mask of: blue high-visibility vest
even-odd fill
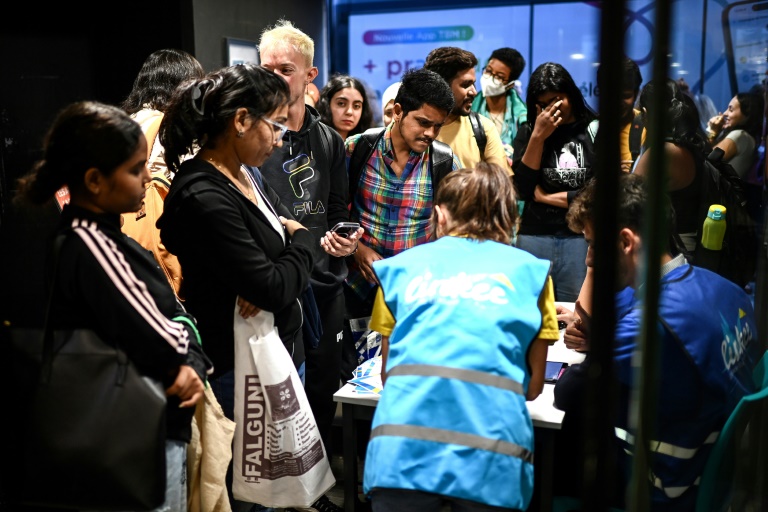
[[[390,340],[386,384],[373,419],[371,439],[365,457],[364,492],[379,488],[420,490],[501,507],[527,509],[533,489],[533,428],[524,401],[530,377],[527,367],[527,351],[543,324],[538,302],[549,273],[550,262],[501,243],[446,236],[434,242],[412,248],[394,257],[374,262],[373,266],[383,290],[385,301],[396,321]]]

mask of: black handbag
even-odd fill
[[[91,510],[150,510],[164,503],[166,482],[165,449],[165,422],[166,398],[161,384],[140,374],[122,350],[113,343],[102,340],[94,331],[86,329],[53,330],[49,322],[55,289],[52,284],[49,294],[44,327],[40,329],[11,328],[7,331],[11,346],[14,388],[25,398],[19,402],[21,427],[14,450],[18,458],[10,492],[13,501],[28,505]],[[58,273],[58,256],[65,235],[59,235],[54,242],[54,270]]]

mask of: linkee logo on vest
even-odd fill
[[[293,214],[297,216],[301,214],[320,214],[325,212],[325,208],[322,201],[312,202],[309,191],[304,185],[311,180],[317,175],[312,165],[312,159],[307,155],[302,153],[295,158],[284,162],[283,167],[283,171],[289,175],[288,180],[295,196],[305,200],[293,202]]]
[[[411,280],[406,287],[405,303],[424,302],[440,302],[448,304],[456,304],[462,300],[470,300],[476,302],[489,302],[493,304],[502,305],[508,304],[507,290],[514,291],[514,286],[506,275],[500,273],[494,274],[479,273],[475,274],[469,274],[462,272],[456,275],[439,279],[434,278],[430,271]]]
[[[721,343],[721,352],[725,366],[730,371],[739,364],[742,356],[753,339],[753,335],[749,323],[742,324],[742,320],[747,314],[741,309],[739,309],[739,317],[735,325],[732,330],[721,313],[721,324],[723,332],[723,339]]]

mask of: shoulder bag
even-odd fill
[[[12,502],[35,506],[93,510],[149,510],[164,503],[166,480],[165,451],[165,420],[166,400],[163,388],[159,383],[141,375],[124,352],[113,342],[103,340],[94,331],[87,329],[55,330],[50,323],[60,251],[66,235],[58,235],[54,243],[54,274],[48,294],[44,328],[9,328],[7,332],[11,350],[12,376],[19,402],[18,432],[9,447],[17,456],[11,459],[15,467],[9,488]]]

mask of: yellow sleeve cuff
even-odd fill
[[[537,338],[547,340],[550,344],[554,344],[559,338],[559,333],[557,317],[554,298],[554,290],[551,276],[548,276],[545,286],[540,295],[538,302],[538,306],[542,315],[542,324],[541,329]]]
[[[375,299],[369,328],[378,332],[385,336],[390,337],[395,325],[395,320],[393,316],[385,302],[383,292],[380,285],[377,290]]]

